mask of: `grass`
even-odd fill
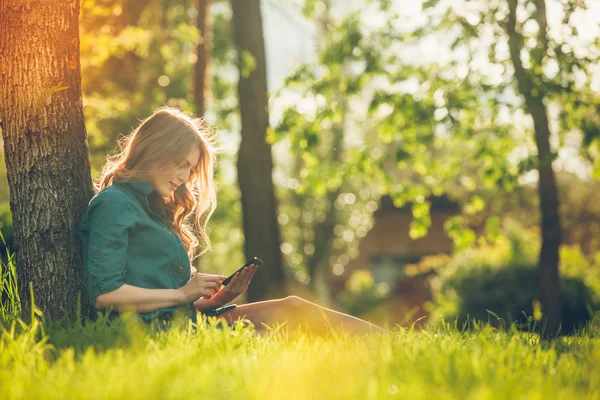
[[[16,265],[14,261],[15,255],[8,249],[4,236],[0,230],[0,240],[7,250],[7,263],[4,263],[0,256],[0,318],[4,320],[11,319],[17,317],[21,314],[21,306],[18,291],[18,282],[17,278]]]
[[[600,341],[598,325],[590,324],[586,330],[550,341],[542,341],[532,325],[529,333],[520,331],[514,324],[503,330],[476,321],[465,330],[444,322],[436,329],[418,330],[395,327],[390,335],[379,334],[356,336],[333,332],[325,337],[315,337],[302,330],[288,334],[277,325],[267,336],[255,336],[254,328],[238,322],[233,330],[228,326],[216,329],[218,318],[199,315],[197,330],[191,324],[177,325],[167,331],[157,330],[140,323],[134,314],[124,315],[111,321],[101,316],[95,322],[69,317],[59,321],[48,319],[35,306],[25,323],[22,318],[12,257],[1,278],[0,292],[4,300],[0,305],[0,399],[187,399],[191,398],[268,400],[273,399],[478,399],[600,399]],[[30,286],[31,303],[35,299]]]
[[[68,324],[45,320],[39,312],[30,325],[15,320],[0,332],[0,398],[5,399],[169,399],[192,398],[231,399],[516,399],[577,398],[600,399],[600,338],[592,331],[541,343],[538,335],[513,330],[503,331],[487,326],[479,326],[468,332],[461,332],[448,325],[438,330],[420,331],[395,327],[392,335],[350,336],[342,332],[324,337],[314,337],[301,330],[288,335],[277,327],[267,336],[255,336],[252,326],[213,328],[218,318],[210,317],[211,326],[206,325],[202,315],[196,332],[189,326],[176,326],[165,332],[153,330],[127,315],[110,322],[101,318],[94,322]]]

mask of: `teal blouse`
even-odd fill
[[[191,264],[185,247],[178,235],[169,228],[160,212],[151,209],[147,198],[155,189],[152,184],[141,180],[127,183],[113,181],[112,185],[105,188],[92,198],[80,222],[80,234],[82,246],[83,266],[83,277],[88,299],[92,307],[98,295],[118,289],[124,284],[151,289],[177,289],[185,285],[191,277]],[[192,303],[170,307],[162,308],[152,312],[138,313],[143,321],[148,322],[165,314],[184,313],[197,323]]]

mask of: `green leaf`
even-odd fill
[[[500,221],[500,217],[494,216],[486,219],[485,225],[486,227],[486,236],[489,242],[493,243],[501,236]]]
[[[255,70],[256,66],[256,61],[253,55],[249,51],[245,50],[241,52],[240,61],[240,73],[243,78],[248,78],[249,75]]]
[[[465,212],[469,215],[474,215],[478,213],[479,211],[483,210],[485,206],[485,202],[484,201],[480,196],[476,195],[475,194],[465,206],[464,208]]]
[[[598,157],[595,161],[592,170],[592,174],[591,172],[592,177],[596,179],[600,179],[600,157]]]

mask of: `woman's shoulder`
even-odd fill
[[[135,223],[135,209],[132,205],[132,201],[126,193],[111,185],[103,189],[94,196],[89,202],[80,222],[80,229],[85,231],[89,229],[89,225],[93,222],[99,226],[118,225],[129,225]]]
[[[117,186],[115,185],[110,185],[101,190],[92,198],[88,204],[88,211],[98,207],[111,207],[115,209],[115,211],[122,211],[126,209],[131,210],[135,202],[130,195]]]

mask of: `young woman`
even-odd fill
[[[216,206],[216,192],[213,178],[217,149],[213,134],[202,121],[174,108],[162,107],[142,122],[131,134],[120,141],[121,153],[108,157],[96,189],[97,194],[90,202],[80,224],[80,231],[82,242],[84,282],[90,303],[97,309],[134,310],[144,322],[169,319],[178,314],[183,314],[197,322],[196,313],[213,309],[229,303],[245,292],[258,266],[253,265],[235,276],[229,285],[220,287],[226,276],[196,273],[192,263],[198,244],[197,236],[201,236],[207,245],[205,251],[210,249],[210,241],[206,233],[206,225]],[[389,332],[363,320],[319,306],[296,296],[241,305],[220,315],[230,324],[241,318],[251,321],[260,335],[266,332],[265,328],[278,324],[293,329],[303,326],[317,334],[325,334],[329,328],[342,328],[351,333],[376,332]]]

